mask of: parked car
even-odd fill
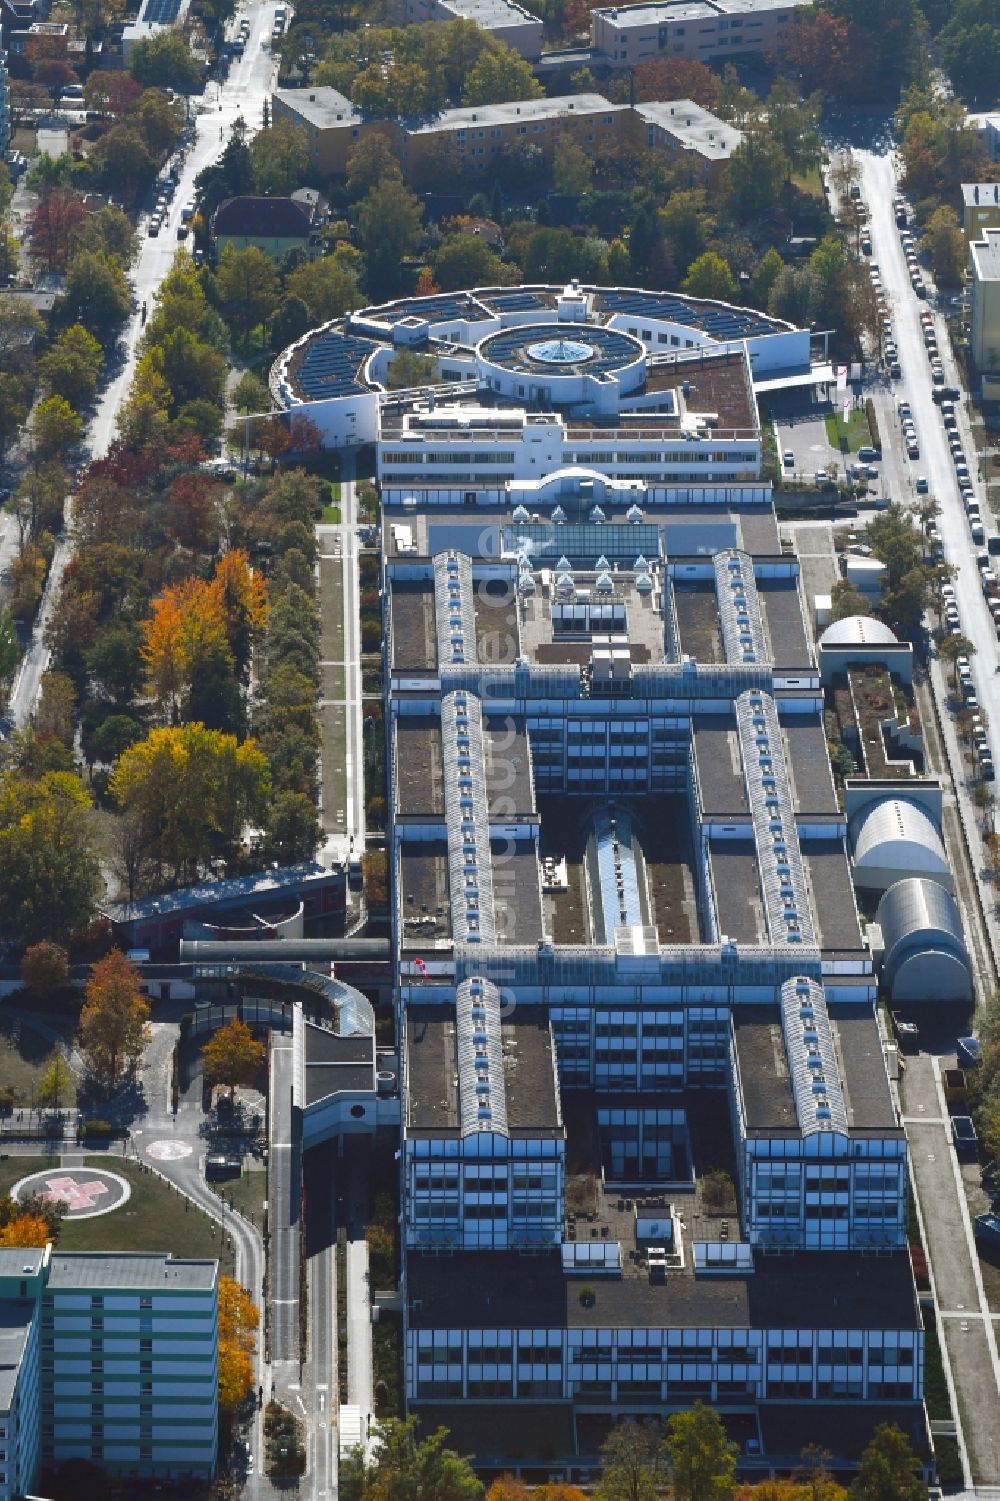
[[[794,468],[795,460],[795,456],[793,451],[789,449],[784,451],[783,456],[783,466],[788,469]]]
[[[981,1065],[982,1057],[982,1049],[979,1039],[970,1035],[959,1037],[956,1042],[956,1051],[959,1063],[966,1068]]]
[[[917,1044],[919,1037],[919,1026],[914,1022],[904,1019],[898,1011],[891,1012],[891,1018],[895,1032],[901,1046],[913,1046]]]
[[[1000,1215],[991,1212],[978,1215],[974,1220],[974,1237],[985,1244],[1000,1245]]]
[[[917,494],[927,494],[929,489],[928,481],[926,477],[921,475],[917,477],[915,486]]]
[[[861,461],[866,462],[874,462],[881,458],[880,452],[871,446],[861,446],[858,451],[858,456]]]
[[[952,1137],[956,1152],[960,1156],[974,1156],[978,1154],[978,1138],[972,1118],[967,1115],[956,1115],[951,1118]]]

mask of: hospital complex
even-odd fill
[[[895,1059],[875,1011],[879,982],[893,1001],[970,993],[969,959],[940,833],[941,789],[893,734],[859,736],[858,771],[837,793],[824,714],[856,701],[863,722],[865,673],[909,684],[910,649],[874,620],[843,620],[814,640],[797,557],[782,544],[763,463],[758,394],[834,379],[808,333],[753,311],[666,294],[575,285],[449,293],[364,309],[306,335],[275,362],[271,392],[285,411],[310,417],[331,447],[374,443],[381,494],[392,906],[401,1071],[406,1403],[429,1426],[444,1423],[484,1469],[584,1474],[614,1420],[709,1402],[721,1411],[746,1463],[791,1467],[809,1442],[853,1463],[878,1421],[896,1421],[926,1455],[920,1312],[906,1244],[907,1144],[888,1076]],[[408,347],[429,356],[437,384],[387,391],[390,361]]]

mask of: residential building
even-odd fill
[[[455,173],[489,172],[493,158],[520,148],[536,148],[550,167],[558,140],[570,138],[591,158],[615,150],[653,150],[683,160],[702,178],[710,174],[719,163],[727,160],[742,138],[741,132],[690,101],[681,100],[630,107],[591,93],[446,110],[426,120],[404,121],[366,120],[344,95],[331,88],[276,91],[272,97],[274,117],[292,120],[306,131],[311,155],[320,171],[344,173],[350,153],[361,138],[374,131],[388,136],[399,156],[406,179],[416,188],[442,182]]]
[[[243,250],[254,246],[279,261],[291,250],[300,249],[310,256],[318,254],[321,247],[318,195],[306,189],[287,197],[279,198],[244,196],[227,199],[220,204],[212,218],[212,237],[217,258],[228,248]]]
[[[361,113],[347,98],[334,88],[318,87],[275,90],[271,95],[272,117],[274,121],[287,120],[303,129],[307,137],[310,155],[314,167],[323,174],[342,174],[346,172],[348,156],[364,130],[368,132],[377,128],[388,133],[391,128],[389,122],[365,122]]]
[[[617,68],[630,67],[662,57],[676,57],[710,63],[727,58],[768,51],[776,45],[791,22],[795,11],[802,8],[801,0],[648,0],[644,3],[606,7],[594,10],[591,16],[591,37],[596,61]]]
[[[542,49],[543,27],[542,21],[513,0],[405,0],[404,17],[406,24],[414,24],[430,20],[448,21],[460,18],[469,20],[531,61],[538,59]]]
[[[45,1250],[0,1250],[0,1501],[38,1490],[42,1471],[78,1458],[99,1464],[114,1476],[150,1479],[211,1478],[215,1469],[218,1433],[217,1308],[218,1265],[212,1261],[181,1260],[153,1253],[61,1253]]]
[[[985,229],[981,237],[970,242],[970,266],[972,277],[971,300],[971,350],[974,363],[982,375],[996,376],[1000,371],[1000,226]]]
[[[991,228],[1000,228],[1000,183],[992,183],[962,184],[963,204],[963,227],[967,241],[971,242],[982,235],[985,230]]]

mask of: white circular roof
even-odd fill
[[[896,644],[898,639],[891,629],[882,622],[871,617],[861,616],[850,616],[829,625],[820,637],[820,646],[839,646],[889,644]]]
[[[951,885],[951,874],[942,840],[935,822],[919,803],[904,798],[889,798],[865,805],[851,820],[851,836],[854,852],[854,865],[860,870],[873,867],[894,869],[911,876],[922,876]]]

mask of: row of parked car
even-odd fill
[[[927,287],[923,277],[917,254],[916,241],[911,227],[912,221],[906,199],[897,195],[893,204],[896,223],[900,231],[900,240],[906,262],[912,288],[919,298],[927,298]]]

